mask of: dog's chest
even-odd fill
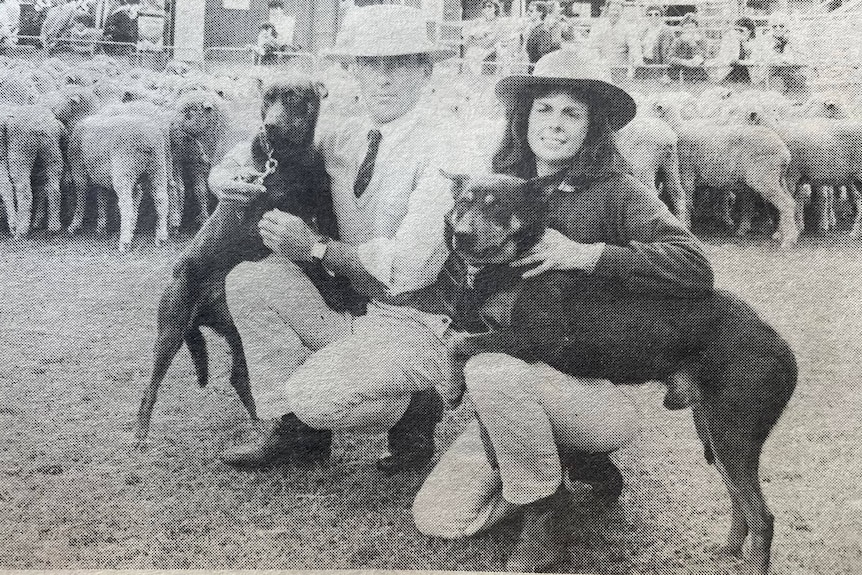
[[[438,286],[453,321],[453,328],[470,332],[483,332],[511,325],[512,310],[520,292],[522,283],[518,273],[507,266],[497,266],[481,268],[474,268],[465,264],[460,258],[450,257],[442,271]]]

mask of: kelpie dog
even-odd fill
[[[261,180],[267,192],[255,198],[224,197],[174,266],[172,280],[162,296],[158,312],[158,333],[155,345],[153,373],[139,408],[137,438],[142,442],[147,436],[158,389],[172,360],[184,342],[188,345],[200,386],[206,385],[208,378],[208,355],[200,326],[210,327],[226,339],[232,354],[231,382],[252,419],[257,419],[254,401],[251,393],[247,366],[239,334],[230,315],[225,298],[225,279],[230,270],[242,261],[258,261],[271,252],[263,244],[257,230],[257,223],[265,212],[274,208],[297,215],[320,233],[335,238],[337,234],[332,208],[329,180],[320,155],[312,146],[321,100],[326,94],[323,86],[304,78],[292,78],[270,84],[263,94],[262,110],[263,128],[251,143],[255,169],[267,175]],[[318,263],[307,263],[303,268],[331,307],[341,310],[361,304],[345,279],[330,277]]]
[[[529,181],[498,175],[475,179],[453,175],[455,204],[446,219],[447,239],[452,252],[441,275],[430,290],[428,302],[438,301],[438,312],[452,314],[453,324],[468,332],[455,350],[460,362],[481,352],[502,352],[532,362],[542,361],[572,376],[605,378],[617,383],[638,383],[650,380],[672,381],[673,402],[686,401],[685,382],[693,383],[693,417],[708,462],[716,465],[731,495],[733,514],[727,548],[738,555],[750,530],[755,573],[767,574],[774,520],[762,496],[758,476],[759,460],[762,446],[793,393],[798,373],[795,358],[787,343],[744,302],[724,290],[699,298],[677,298],[662,294],[634,293],[617,281],[576,273],[546,272],[527,280],[520,279],[523,270],[508,266],[538,242],[546,227],[547,181]]]

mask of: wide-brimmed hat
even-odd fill
[[[608,111],[608,121],[611,128],[617,130],[623,127],[636,115],[636,103],[626,91],[612,84],[610,70],[600,59],[586,59],[578,52],[562,49],[546,55],[536,63],[532,75],[514,75],[503,78],[497,83],[495,91],[500,100],[509,105],[519,100],[528,89],[535,87],[565,88],[576,94],[583,94],[589,102],[601,102]]]
[[[323,55],[344,62],[350,62],[356,57],[377,57],[416,54],[427,54],[433,63],[455,56],[455,49],[434,43],[429,38],[427,21],[419,9],[402,5],[384,4],[355,8],[348,11],[333,48],[323,51]]]

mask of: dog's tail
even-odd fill
[[[198,327],[193,327],[186,332],[184,340],[189,350],[196,372],[199,386],[204,387],[207,385],[209,376],[209,364],[207,348],[205,339],[202,333]]]

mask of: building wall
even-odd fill
[[[222,0],[205,0],[204,47],[219,46],[242,46],[254,42],[257,36],[259,24],[267,18],[268,13],[267,0],[249,0],[249,10],[224,9]]]

